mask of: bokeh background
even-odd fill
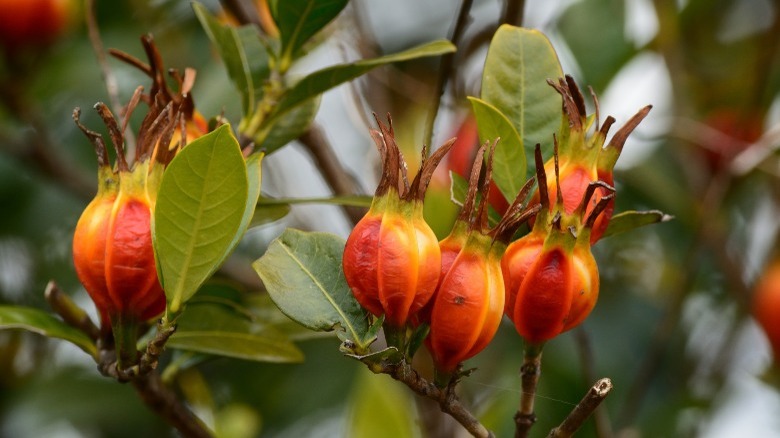
[[[581,328],[560,336],[546,345],[536,407],[539,420],[531,436],[543,436],[566,415],[598,377],[611,377],[615,387],[594,419],[586,424],[578,436],[659,437],[780,436],[780,386],[771,379],[772,350],[750,313],[752,288],[767,264],[777,256],[780,209],[780,52],[780,5],[770,0],[567,0],[522,2],[474,0],[469,24],[463,36],[434,127],[435,145],[456,134],[469,113],[465,97],[479,94],[481,71],[491,35],[502,21],[542,30],[551,40],[567,73],[599,95],[601,116],[614,115],[620,125],[647,103],[655,107],[629,140],[616,170],[617,210],[659,209],[676,219],[605,239],[593,247],[603,280],[598,306]],[[83,19],[84,5],[75,5],[73,23],[52,45],[0,63],[0,303],[46,308],[42,290],[51,278],[94,315],[94,309],[76,278],[71,260],[71,237],[79,215],[94,193],[96,164],[92,148],[70,118],[73,107],[84,107],[83,123],[94,128],[101,124],[89,107],[109,97]],[[216,358],[181,373],[176,382],[200,416],[230,437],[425,436],[421,430],[454,431],[432,406],[417,402],[407,389],[385,376],[373,376],[359,363],[342,357],[334,336],[301,336],[298,344],[307,356],[301,364],[268,364]],[[170,429],[143,406],[131,389],[100,376],[90,358],[71,345],[22,332],[0,330],[0,437],[109,437],[172,436]],[[357,193],[372,194],[378,175],[378,158],[368,135],[369,114],[391,112],[407,157],[420,149],[438,78],[439,61],[429,59],[382,68],[326,94],[316,121]],[[194,95],[200,112],[238,121],[240,101],[188,2],[175,0],[97,1],[96,16],[104,45],[143,58],[139,36],[152,32],[168,67],[198,69]],[[395,52],[451,33],[461,3],[453,0],[353,0],[297,69],[301,74],[330,64]],[[499,437],[513,436],[512,416],[519,400],[522,342],[507,320],[491,346],[467,364],[479,369],[462,384],[463,398]],[[251,230],[221,276],[242,283],[248,292],[262,298],[262,287],[248,266],[286,226],[348,235],[354,217],[335,205],[296,205],[284,219]],[[302,142],[294,142],[265,159],[263,189],[269,196],[294,197],[326,196],[334,192],[318,170],[318,160]],[[447,180],[437,180],[431,187],[430,221],[443,236],[455,209],[448,204]],[[109,59],[123,101],[147,78],[127,66]],[[217,13],[217,0],[203,2]]]

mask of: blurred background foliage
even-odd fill
[[[594,247],[602,278],[600,302],[584,326],[547,344],[536,407],[539,420],[531,435],[540,437],[560,422],[598,377],[611,377],[615,387],[594,421],[589,421],[579,436],[780,436],[780,396],[765,376],[773,357],[764,335],[750,316],[751,288],[764,268],[777,255],[780,202],[780,99],[780,5],[769,0],[567,0],[538,2],[474,0],[470,21],[461,40],[434,129],[435,145],[454,135],[469,113],[466,95],[479,96],[482,63],[492,34],[502,21],[540,29],[551,38],[566,72],[600,96],[602,118],[611,113],[622,125],[638,108],[651,103],[655,108],[626,145],[615,176],[618,192],[617,210],[660,209],[676,220],[605,239]],[[96,165],[92,149],[70,118],[74,107],[88,108],[108,95],[82,18],[76,18],[65,34],[44,51],[31,51],[0,66],[0,303],[45,307],[42,290],[51,278],[91,312],[95,311],[77,280],[71,262],[71,238],[78,215],[94,193]],[[268,364],[221,358],[183,364],[175,383],[202,419],[231,437],[422,436],[421,428],[452,437],[458,430],[437,411],[385,376],[372,376],[363,366],[340,355],[336,337],[303,337],[290,329],[307,359],[299,364]],[[0,437],[94,437],[169,436],[169,428],[142,405],[131,389],[99,376],[90,358],[69,344],[15,331],[0,331]],[[377,155],[368,136],[370,112],[391,113],[407,157],[420,149],[438,78],[438,60],[424,59],[382,68],[325,94],[316,122],[359,194],[372,194],[378,175]],[[97,1],[96,16],[104,44],[143,59],[139,36],[152,32],[168,67],[194,67],[198,73],[194,94],[198,109],[208,117],[220,114],[237,121],[241,103],[188,2],[173,0]],[[302,73],[331,64],[396,52],[450,34],[461,3],[453,0],[354,0],[297,68]],[[499,437],[511,436],[519,394],[522,341],[508,322],[488,349],[466,364],[479,370],[462,384],[463,399]],[[262,287],[248,266],[286,226],[348,235],[352,216],[335,205],[295,205],[283,219],[251,229],[219,278],[240,285],[252,300],[264,300]],[[306,148],[296,141],[264,160],[264,193],[285,197],[325,196],[332,193]],[[427,217],[443,235],[453,215],[446,177],[432,184]],[[146,79],[132,68],[110,59],[123,101]],[[87,126],[101,126],[95,114],[86,110],[82,119]],[[220,4],[211,0],[203,4],[218,13]]]

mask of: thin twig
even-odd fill
[[[520,372],[521,376],[521,388],[522,386],[520,405],[518,410],[514,417],[516,427],[515,434],[516,438],[526,438],[531,428],[536,421],[536,416],[534,412],[534,402],[536,390],[541,371],[541,365],[542,349],[540,345],[526,345],[524,352],[524,357]]]
[[[336,195],[354,195],[357,191],[356,185],[342,165],[339,160],[321,128],[315,122],[310,126],[309,130],[298,139],[310,154],[314,160],[324,179]],[[343,206],[343,209],[354,225],[362,218],[366,211],[364,208]]]
[[[85,311],[79,307],[65,294],[61,290],[54,281],[50,281],[47,285],[45,291],[45,298],[54,311],[63,318],[65,323],[82,331],[94,341],[98,340],[100,336],[100,331]]]
[[[610,378],[602,378],[593,385],[585,396],[566,418],[561,425],[556,428],[552,429],[548,435],[548,438],[567,438],[572,436],[583,424],[609,393],[613,386]]]
[[[574,335],[578,345],[584,374],[586,381],[591,381],[595,380],[594,359],[590,339],[586,330],[581,326],[574,331]],[[598,407],[594,413],[594,419],[596,427],[596,433],[599,438],[610,438],[613,436],[611,424],[606,410]]]
[[[404,359],[396,363],[383,363],[379,372],[386,374],[403,383],[419,395],[437,401],[442,411],[451,416],[475,437],[486,438],[493,436],[460,401],[454,391],[454,383],[443,389],[436,386],[431,382],[423,378]]]
[[[517,26],[521,26],[524,20],[525,0],[506,0],[505,8],[501,20],[501,24],[509,24]]]
[[[176,428],[184,437],[197,438],[209,438],[214,436],[191,411],[185,406],[174,392],[162,382],[159,374],[155,371],[132,380],[132,384],[147,407]]]
[[[455,53],[449,53],[441,57],[439,68],[439,76],[437,82],[437,88],[434,93],[434,101],[429,109],[424,140],[424,144],[431,145],[433,141],[433,131],[435,122],[441,103],[445,88],[453,72],[453,68],[455,61]],[[469,13],[472,6],[473,0],[463,0],[458,15],[450,40],[457,47],[469,21]]]

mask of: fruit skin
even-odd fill
[[[74,0],[0,0],[0,43],[7,51],[14,51],[27,46],[44,46],[52,43],[65,32],[72,20],[77,4]]]
[[[575,327],[584,321],[593,309],[598,298],[599,284],[599,272],[587,239],[577,239],[564,231],[551,231],[561,236],[544,239],[534,233],[525,236],[510,245],[502,259],[502,270],[506,287],[506,314],[514,322],[518,333],[531,343],[543,342]]]
[[[393,328],[402,328],[430,300],[438,283],[441,266],[441,255],[435,234],[424,220],[422,202],[427,187],[437,165],[455,142],[451,141],[441,147],[429,158],[423,153],[423,162],[419,171],[410,185],[406,179],[405,164],[395,140],[392,124],[388,117],[388,126],[377,120],[380,130],[373,130],[371,134],[383,158],[383,176],[378,186],[370,210],[357,224],[347,239],[343,256],[343,269],[347,283],[356,299],[364,308],[377,317],[384,315],[386,324]]]
[[[437,369],[444,372],[453,372],[460,363],[472,357],[484,349],[494,337],[500,323],[503,313],[505,296],[503,279],[500,267],[500,258],[506,245],[491,246],[490,238],[484,235],[472,234],[471,239],[456,256],[443,276],[437,290],[430,320],[431,331],[429,345]]]
[[[548,182],[545,167],[542,163],[541,150],[537,145],[536,154],[537,177],[540,187],[541,209],[530,233],[509,245],[501,261],[506,297],[505,313],[513,322],[518,333],[530,344],[540,344],[582,323],[592,311],[598,298],[599,280],[598,267],[591,251],[591,233],[598,218],[608,206],[612,199],[612,194],[603,197],[591,208],[591,201],[598,189],[608,192],[614,189],[603,183],[589,183],[577,206],[569,213],[560,192],[564,189],[557,184],[558,195],[554,204],[549,200],[553,197],[547,193]],[[555,174],[559,175],[557,149],[554,154]]]
[[[120,317],[136,321],[145,321],[161,313],[165,307],[165,296],[157,276],[151,233],[151,217],[153,213],[153,204],[139,180],[145,180],[148,165],[139,165],[131,172],[120,172],[118,181],[107,182],[84,211],[77,224],[73,241],[73,260],[79,278],[98,309],[104,327]]]
[[[608,132],[615,120],[610,116],[599,127],[598,112],[598,101],[594,98],[596,109],[596,116],[588,116],[582,94],[571,76],[567,76],[556,81],[547,81],[562,96],[564,117],[555,141],[558,148],[558,158],[559,178],[548,179],[547,190],[550,195],[550,210],[556,205],[559,191],[563,199],[564,212],[571,215],[578,206],[590,183],[601,181],[613,186],[613,169],[628,137],[651,110],[651,106],[644,107],[614,134],[610,142],[605,145]],[[591,234],[591,244],[596,243],[604,234],[614,209],[614,198],[612,198],[594,223]],[[591,213],[600,200],[610,195],[609,191],[599,187],[590,199],[585,211],[586,215]],[[554,159],[550,158],[544,165],[547,174],[552,175],[556,164]],[[539,201],[539,191],[533,199]]]
[[[182,77],[176,70],[170,72],[179,85],[178,91],[171,90],[166,82],[161,58],[150,36],[141,39],[151,63],[144,70],[153,80],[149,95],[143,95],[143,87],[137,88],[127,107],[127,114],[131,114],[141,101],[150,105],[138,131],[135,155],[130,157],[126,155],[124,136],[119,123],[104,103],[97,103],[95,108],[107,127],[116,153],[115,164],[112,165],[102,136],[82,125],[79,120],[80,110],[74,110],[74,120],[96,149],[98,161],[98,194],[84,210],[76,226],[73,241],[73,259],[77,275],[95,304],[101,317],[101,327],[105,335],[113,332],[117,346],[121,344],[134,352],[136,324],[157,316],[165,310],[166,301],[163,289],[159,281],[151,233],[152,219],[159,185],[164,169],[179,150],[191,141],[207,132],[206,120],[195,110],[190,90],[194,81],[194,71],[187,69]]]
[[[505,296],[504,280],[501,268],[501,258],[512,235],[535,209],[522,211],[525,207],[522,203],[531,191],[532,181],[528,182],[496,227],[489,229],[487,225],[487,193],[490,186],[490,173],[493,162],[489,162],[482,186],[482,199],[478,211],[474,211],[481,167],[486,145],[481,147],[472,168],[467,195],[461,212],[449,236],[439,242],[442,255],[440,280],[433,299],[419,315],[419,322],[430,324],[430,332],[426,344],[433,358],[436,369],[440,376],[452,375],[460,364],[483,350],[494,337],[503,315]]]
[[[766,268],[755,286],[752,303],[752,312],[754,317],[766,334],[774,354],[774,359],[776,364],[780,364],[780,260],[775,260]]]

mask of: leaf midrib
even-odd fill
[[[347,326],[355,341],[363,341],[362,339],[358,339],[357,332],[350,322],[346,315],[327,292],[326,288],[322,284],[290,249],[286,244],[280,245],[289,256],[314,283],[320,290],[327,300],[339,315],[342,322]]]

